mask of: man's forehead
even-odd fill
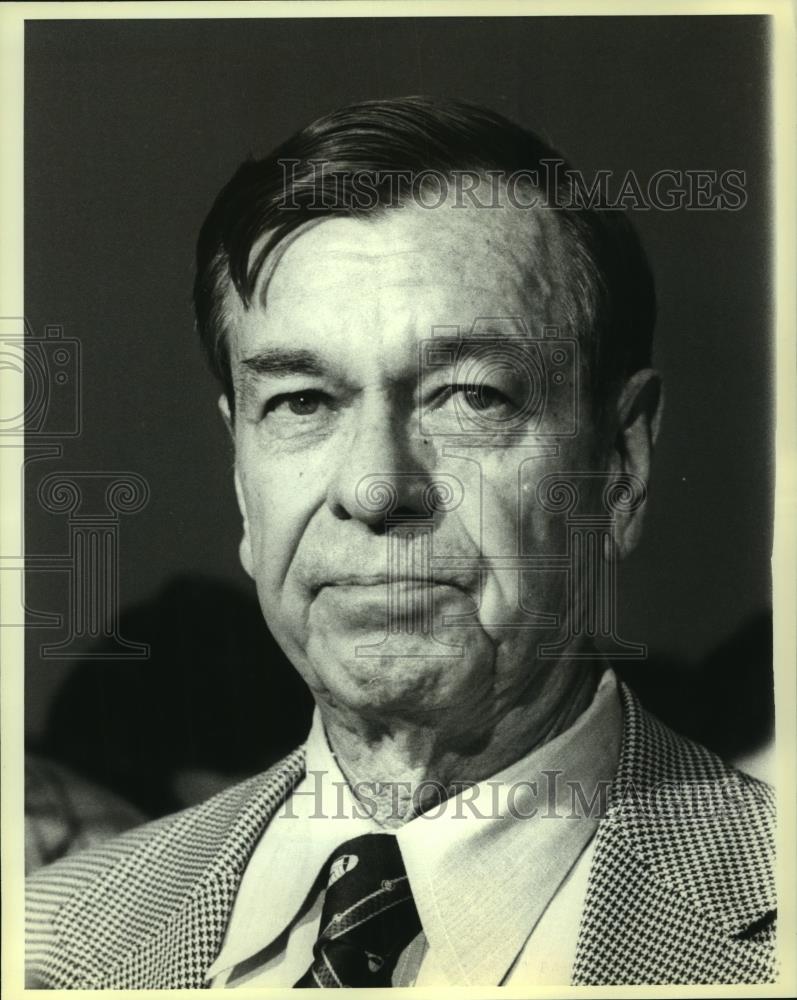
[[[303,226],[281,243],[269,257],[256,285],[255,298],[262,306],[281,297],[302,297],[305,288],[323,289],[366,279],[371,287],[384,286],[457,284],[510,294],[525,289],[537,294],[549,294],[561,271],[564,258],[561,233],[553,214],[539,208],[524,210],[508,206],[495,207],[459,206],[450,202],[429,210],[410,204],[364,217],[326,217]],[[267,237],[252,249],[254,258]]]
[[[239,361],[271,342],[313,341],[314,348],[336,352],[365,339],[376,349],[433,333],[435,327],[457,328],[464,336],[479,317],[520,317],[530,333],[539,336],[544,325],[567,325],[569,293],[562,280],[564,251],[559,225],[551,212],[538,209],[447,207],[429,210],[407,205],[363,218],[326,217],[308,222],[286,236],[265,259],[249,309],[229,287],[224,309],[231,353]]]

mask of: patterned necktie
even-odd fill
[[[345,843],[333,852],[324,868],[328,873],[328,883],[322,910],[319,935],[314,947],[312,964],[295,987],[390,987],[393,972],[400,953],[422,929],[395,836],[387,834],[366,834]]]

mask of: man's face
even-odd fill
[[[495,344],[495,352],[435,353],[436,363],[419,362],[435,327],[458,328],[466,340],[477,318],[498,318],[479,327],[480,337],[507,334],[506,317],[520,318],[534,339],[549,325],[564,325],[560,304],[566,249],[552,213],[499,209],[407,207],[373,219],[326,218],[296,237],[261,284],[248,310],[230,293],[228,326],[236,396],[234,428],[237,490],[246,528],[241,547],[242,564],[255,580],[264,616],[274,635],[323,705],[334,705],[366,718],[444,719],[482,731],[522,702],[532,703],[542,688],[573,682],[537,654],[540,644],[563,636],[570,613],[566,573],[542,568],[518,573],[510,557],[562,554],[567,547],[562,515],[545,511],[534,492],[542,477],[552,472],[591,469],[600,449],[587,420],[574,436],[555,436],[572,425],[575,392],[583,416],[589,414],[574,363],[559,384],[550,379],[544,409],[518,418],[529,398],[528,337]],[[451,490],[445,510],[430,508],[428,488],[436,482]],[[378,500],[393,497],[388,516]]]

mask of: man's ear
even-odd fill
[[[231,408],[227,396],[223,393],[216,402],[226,428],[234,444],[234,427]]]
[[[658,435],[663,409],[663,390],[660,376],[653,369],[643,369],[636,372],[625,384],[617,399],[613,424],[615,435],[611,445],[609,468],[614,472],[627,474],[643,484],[646,491],[649,482],[654,445]],[[616,529],[617,554],[622,559],[632,552],[640,539],[644,518],[645,502],[631,505],[634,509],[617,514]]]
[[[243,533],[239,548],[239,557],[242,567],[249,576],[254,578],[251,546],[247,510],[236,456],[234,476],[234,483],[237,500],[243,523]],[[225,395],[220,395],[218,402],[218,406],[225,424],[233,442],[235,444],[234,426],[229,401]]]

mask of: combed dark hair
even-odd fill
[[[395,175],[475,173],[479,175],[537,173],[542,202],[558,215],[568,242],[568,299],[564,309],[587,354],[594,399],[600,403],[619,382],[650,363],[655,311],[654,283],[644,252],[624,213],[588,206],[574,194],[570,169],[561,156],[532,132],[487,109],[454,100],[415,96],[358,103],[332,112],[309,124],[264,158],[245,161],[218,196],[199,234],[194,295],[197,328],[214,373],[220,379],[232,407],[234,400],[223,304],[230,281],[246,308],[250,305],[257,279],[270,253],[292,232],[310,220],[332,215],[362,217],[397,209]],[[365,200],[357,187],[358,176],[385,177],[385,181],[372,186]],[[250,264],[253,246],[267,234],[267,238]],[[553,161],[561,168],[547,169]]]

